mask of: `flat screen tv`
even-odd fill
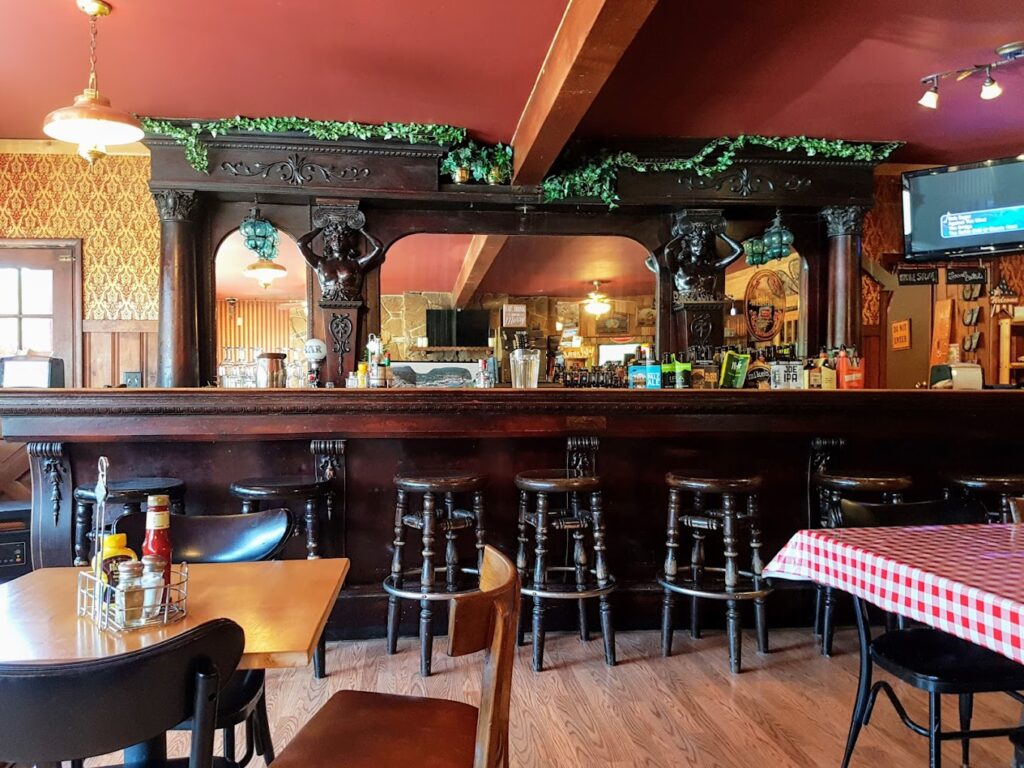
[[[905,255],[908,260],[925,261],[994,254],[1024,249],[1024,155],[1013,158],[911,172],[903,174],[903,204]]]

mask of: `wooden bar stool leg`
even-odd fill
[[[574,555],[575,577],[577,586],[581,588],[585,586],[587,578],[587,556],[584,541],[584,533],[582,528],[573,529]],[[589,642],[589,632],[585,599],[578,599],[577,603],[578,611],[578,627],[581,641]]]
[[[699,587],[702,577],[705,560],[705,544],[706,532],[695,527],[692,532],[693,541],[691,553],[691,578],[695,587]],[[700,613],[700,598],[693,595],[690,599],[690,635],[692,639],[701,639]],[[696,515],[702,514],[704,509],[704,498],[701,492],[694,493],[693,510]]]
[[[93,505],[85,501],[76,501],[75,508],[75,522],[74,547],[75,553],[74,566],[84,566],[89,564],[90,548],[89,533],[92,529],[93,519]]]
[[[518,544],[516,563],[521,585],[525,584],[528,564],[527,553],[527,546],[528,542],[526,517],[528,510],[528,493],[520,490],[519,499],[518,528],[517,540]],[[526,618],[526,611],[521,611],[517,635],[517,643],[520,648],[526,643],[524,639]]]
[[[485,521],[484,498],[482,491],[475,491],[472,498],[473,502],[473,510],[476,526],[476,546],[477,552],[478,570],[482,569],[485,543]]]
[[[456,548],[456,533],[452,527],[454,507],[454,498],[452,493],[448,492],[445,495],[445,514],[448,524],[445,534],[446,542],[445,554],[446,576],[446,585],[449,590],[454,589],[457,581],[458,571],[458,560]]]
[[[753,584],[755,589],[762,589],[765,583],[762,578],[763,564],[761,553],[761,536],[758,503],[758,497],[756,493],[751,493],[747,498],[747,508],[750,524],[751,569],[753,577]],[[758,653],[767,653],[769,648],[767,627],[765,597],[754,599],[755,619]]]
[[[259,511],[259,502],[254,500],[246,499],[242,501],[242,514],[251,514]]]
[[[534,584],[535,589],[542,590],[546,589],[546,564],[548,513],[548,501],[547,494],[539,491],[536,495],[536,520],[535,543]],[[533,602],[532,631],[533,652],[532,657],[532,667],[534,672],[540,672],[543,667],[544,639],[543,615],[544,611],[543,598],[534,595]]]
[[[319,559],[319,528],[318,499],[314,498],[308,498],[305,503],[305,513],[304,517],[306,530],[306,537],[307,559]]]
[[[593,524],[596,581],[599,588],[605,588],[609,582],[609,575],[606,562],[605,549],[605,531],[602,492],[594,491],[591,495],[591,513]],[[608,593],[599,595],[600,618],[604,642],[605,660],[607,665],[614,666],[616,662],[615,639]]]
[[[222,729],[222,736],[223,756],[225,760],[233,763],[236,759],[235,730],[235,726],[233,725],[226,728]]]
[[[669,488],[666,546],[666,553],[664,565],[664,579],[669,582],[674,582],[678,572],[677,554],[678,542],[678,532],[680,509],[680,491],[675,488]],[[673,636],[673,611],[675,599],[675,593],[671,590],[665,587],[663,596],[661,647],[662,656],[667,657],[671,655],[671,651]]]
[[[422,525],[422,555],[421,586],[425,591],[433,591],[434,583],[434,553],[433,548],[434,540],[435,506],[434,493],[426,492],[423,496]],[[421,676],[425,677],[431,674],[433,636],[432,623],[432,612],[429,600],[421,600],[420,621],[420,631],[421,651],[420,668]]]
[[[397,492],[395,511],[393,553],[391,569],[392,580],[395,587],[399,588],[403,587],[403,557],[405,529],[403,519],[406,512],[406,492],[400,488]],[[400,599],[394,595],[389,595],[388,600],[387,631],[387,653],[391,655],[396,654],[401,612]]]
[[[1003,524],[1014,522],[1009,501],[1010,498],[1008,494],[1002,493],[1000,496],[1000,520]]]
[[[736,535],[736,510],[734,493],[722,494],[722,523],[725,564],[725,587],[727,591],[734,591],[738,582]],[[740,617],[737,600],[727,600],[727,626],[731,673],[738,673],[741,668],[741,656],[742,650]]]

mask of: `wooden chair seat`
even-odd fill
[[[446,700],[357,691],[340,691],[334,695],[308,723],[303,726],[274,763],[274,768],[309,768],[343,766],[347,768],[383,768],[387,766],[415,766],[419,768],[472,768],[476,741],[477,708],[463,703]]]
[[[523,491],[547,493],[592,492],[600,489],[601,485],[600,477],[591,475],[585,476],[569,476],[565,469],[527,470],[516,475],[515,482],[517,489]]]
[[[484,484],[484,476],[469,473],[449,472],[434,472],[429,474],[415,475],[398,475],[394,477],[394,485],[399,489],[415,493],[458,493],[479,490]]]

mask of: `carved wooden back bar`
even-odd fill
[[[218,244],[240,222],[255,196],[274,225],[300,235],[331,222],[358,220],[384,255],[394,242],[415,232],[514,235],[618,235],[636,240],[657,257],[658,351],[679,349],[707,330],[707,317],[673,301],[674,277],[664,247],[679,237],[681,220],[699,225],[709,260],[702,268],[715,272],[714,244],[730,215],[768,217],[777,207],[792,216],[802,256],[808,261],[806,345],[858,343],[860,334],[859,285],[860,229],[863,213],[873,203],[872,163],[823,159],[762,150],[742,153],[726,171],[707,178],[689,172],[644,174],[623,170],[619,176],[620,205],[612,211],[595,199],[544,203],[538,188],[442,184],[438,166],[446,147],[373,141],[324,142],[297,135],[228,134],[208,140],[209,174],[198,173],[187,164],[182,148],[167,139],[147,139],[153,157],[151,186],[161,221],[161,307],[159,333],[159,386],[196,386],[214,381],[216,363],[214,258]],[[309,331],[327,341],[331,356],[326,375],[336,382],[352,366],[365,334],[380,327],[379,259],[359,276],[360,295],[321,295],[321,282],[310,278],[307,299],[326,308],[314,317]],[[687,156],[701,147],[704,141],[646,142],[637,153],[644,157]]]

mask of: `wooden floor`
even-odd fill
[[[729,675],[724,636],[717,631],[694,643],[684,632],[677,633],[673,658],[660,658],[656,632],[621,633],[618,638],[618,667],[610,669],[603,664],[599,638],[584,646],[573,634],[550,634],[546,648],[548,670],[537,676],[530,671],[530,647],[520,649],[514,675],[511,730],[512,768],[640,767],[765,768],[840,766],[857,678],[856,640],[851,630],[837,633],[835,657],[826,660],[816,653],[809,630],[773,631],[773,653],[759,658],[749,632],[744,645],[744,673]],[[313,681],[310,669],[268,672],[268,703],[275,745],[279,750],[336,689],[349,688],[445,697],[476,703],[479,683],[479,657],[447,658],[443,637],[435,645],[434,677],[423,681],[419,676],[415,639],[402,639],[399,655],[387,657],[382,640],[328,644],[328,679]],[[880,701],[870,727],[863,731],[852,764],[856,767],[926,766],[927,741],[904,728],[889,705]],[[976,728],[1016,723],[1021,709],[1005,696],[979,697],[975,712]],[[971,766],[1008,766],[1013,752],[1004,738],[974,741]],[[922,694],[897,685],[913,717],[923,722],[927,704]],[[949,744],[944,749],[944,765],[959,766],[959,744]],[[956,728],[956,705],[949,698],[945,728]],[[173,734],[171,751],[183,755],[187,747],[180,734]]]

